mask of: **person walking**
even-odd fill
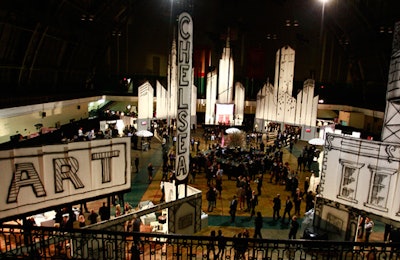
[[[290,213],[292,208],[293,208],[293,204],[291,200],[290,201],[290,196],[287,196],[287,198],[285,204],[284,212],[282,218],[282,224],[286,223],[285,222],[285,217],[287,213],[289,222],[291,217]]]
[[[296,235],[299,228],[299,224],[297,220],[297,216],[293,216],[291,222],[290,222],[289,239],[296,239]]]
[[[275,198],[273,200],[273,218],[274,222],[275,220],[279,220],[281,218],[280,214],[281,204],[280,194],[277,194]]]
[[[263,219],[260,211],[258,211],[255,220],[254,224],[255,224],[254,238],[260,237],[258,238],[262,239],[261,228],[262,230],[263,224]]]
[[[230,204],[230,211],[229,211],[231,218],[230,222],[232,223],[236,222],[235,221],[236,212],[238,203],[236,196],[237,195],[234,195],[232,200]]]

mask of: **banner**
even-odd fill
[[[0,191],[0,219],[21,215],[57,206],[102,196],[131,189],[131,172],[130,168],[131,160],[130,138],[114,138],[100,140],[73,142],[68,144],[52,145],[38,147],[24,148],[4,151],[0,151],[0,165],[3,187]]]
[[[188,177],[189,171],[190,141],[190,118],[191,114],[190,109],[192,81],[192,74],[193,32],[193,24],[191,16],[185,12],[180,15],[178,21],[178,49],[177,53],[178,71],[177,108],[177,124],[176,165],[176,178],[178,182],[183,182]]]

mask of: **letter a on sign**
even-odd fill
[[[180,14],[178,21],[178,48],[177,54],[178,68],[177,109],[177,115],[179,120],[177,122],[177,140],[176,173],[176,178],[178,182],[184,182],[188,176],[189,168],[189,163],[190,149],[189,145],[190,135],[190,114],[191,116],[190,108],[192,88],[192,74],[193,30],[193,24],[191,16],[187,13]]]

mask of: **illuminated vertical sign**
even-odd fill
[[[190,109],[192,81],[192,53],[193,49],[192,45],[193,41],[193,24],[191,16],[185,12],[180,15],[178,21],[178,49],[177,53],[178,71],[177,105],[177,142],[176,150],[177,154],[176,159],[176,178],[178,182],[182,182],[187,178],[189,173],[190,139],[190,115],[191,117]]]

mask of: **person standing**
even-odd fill
[[[168,181],[168,176],[169,168],[167,163],[164,163],[162,169],[162,177],[161,181]]]
[[[161,203],[165,202],[165,186],[164,181],[161,181],[160,184],[161,195],[160,202]]]
[[[136,174],[139,170],[139,157],[137,154],[135,157],[135,162],[134,160],[136,170]]]
[[[253,190],[251,195],[250,202],[250,208],[251,206],[250,211],[251,213],[250,218],[252,218],[255,214],[255,208],[258,204],[258,196],[256,195],[254,190]]]
[[[296,192],[295,190],[293,201],[294,199],[295,213],[293,214],[300,215],[300,207],[303,195],[303,194],[298,187],[297,189],[296,187]]]
[[[222,194],[222,176],[217,174],[215,178],[215,184],[216,182],[215,187],[217,192],[218,190],[218,198],[221,199],[222,197],[221,198]]]
[[[391,224],[387,224],[386,222],[384,230],[384,234],[383,238],[384,242],[388,242],[389,240],[389,236],[393,227],[392,226]]]
[[[120,204],[116,204],[115,209],[115,216],[118,217],[122,215],[121,205]]]
[[[84,215],[83,212],[80,212],[78,217],[79,227],[85,227],[86,225],[86,220]]]
[[[102,203],[104,204],[100,207],[99,212],[100,217],[102,221],[107,220],[111,219],[110,218],[110,211],[109,207],[105,205],[105,202]]]
[[[217,239],[217,243],[218,251],[216,255],[216,259],[223,259],[224,254],[226,245],[226,240],[222,233],[222,230],[218,230]]]
[[[197,139],[196,143],[198,144],[196,144],[197,148],[198,153],[200,150],[200,139]]]
[[[373,230],[374,224],[374,222],[368,217],[366,217],[365,222],[365,242],[369,242],[369,238]]]
[[[282,219],[282,224],[286,223],[285,222],[285,217],[287,213],[289,222],[291,217],[290,213],[292,208],[293,208],[293,204],[291,200],[290,201],[290,196],[287,196],[287,199],[286,199],[284,211]]]
[[[62,221],[60,225],[61,228],[66,229],[72,229],[73,227],[73,220],[70,219],[72,219],[69,213],[65,213],[61,216],[63,217]]]
[[[308,175],[305,179],[304,184],[304,193],[308,194],[306,193],[310,192],[307,190],[309,190],[310,182]]]
[[[215,250],[216,234],[215,230],[211,230],[210,235],[211,239],[212,238],[207,246],[207,258],[209,259],[215,259],[215,254],[216,256]],[[213,257],[211,258],[211,253]]]
[[[303,156],[301,153],[297,159],[297,170],[303,171]]]
[[[262,237],[261,230],[263,226],[263,219],[261,214],[258,210],[257,215],[255,219],[255,223],[254,221],[255,227],[254,238],[260,237],[258,238],[262,239]]]
[[[132,224],[132,231],[135,232],[140,232],[141,221],[139,217],[138,218],[137,214],[135,214],[133,215]]]
[[[149,183],[152,181],[153,177],[153,171],[154,169],[152,163],[149,163],[147,169],[148,175],[148,179]]]
[[[97,222],[98,215],[92,208],[90,215],[88,217],[89,222],[90,220],[90,224],[96,224]]]
[[[307,212],[313,208],[314,208],[314,196],[312,192],[313,191],[309,191],[306,195],[306,212]]]
[[[206,198],[208,202],[208,212],[212,212],[214,207],[215,207],[216,197],[216,192],[215,188],[211,185],[210,184],[209,189],[206,194]]]
[[[230,222],[232,223],[236,222],[235,221],[236,212],[238,203],[236,196],[237,195],[234,195],[232,200],[230,204],[230,211],[229,211],[231,218]]]
[[[281,203],[280,194],[277,194],[275,198],[273,200],[273,218],[274,222],[275,220],[279,220],[281,218],[280,215]]]
[[[365,222],[366,216],[362,215],[361,215],[359,219],[358,232],[358,238],[362,238],[364,235]]]
[[[392,228],[389,235],[389,242],[396,243],[400,243],[400,228]],[[391,249],[389,259],[392,259],[395,253],[398,257],[400,252],[399,253],[400,248],[397,246],[393,246]]]
[[[263,175],[261,174],[259,174],[256,180],[257,186],[257,190],[258,194],[256,195],[260,196],[262,191],[263,177]]]
[[[296,239],[296,235],[299,227],[299,224],[297,220],[297,216],[293,216],[291,221],[290,224],[289,239]]]

